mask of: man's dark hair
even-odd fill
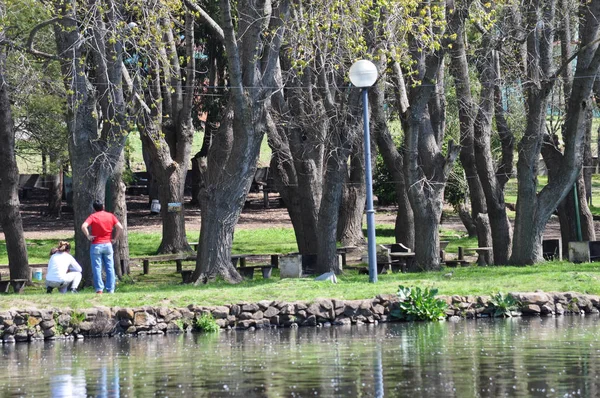
[[[95,211],[102,211],[104,208],[103,202],[100,200],[95,200],[93,203],[93,207]]]

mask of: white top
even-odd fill
[[[82,268],[78,263],[73,256],[66,252],[57,252],[51,256],[48,265],[48,271],[46,276],[46,280],[54,282],[63,282],[68,271],[82,272]]]

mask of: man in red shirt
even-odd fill
[[[97,200],[93,202],[94,213],[89,216],[82,225],[81,228],[87,239],[91,241],[90,250],[90,255],[92,266],[93,283],[96,293],[101,294],[105,287],[102,278],[102,265],[104,265],[106,276],[106,289],[108,293],[114,293],[115,285],[115,277],[113,253],[114,253],[112,245],[116,242],[123,230],[122,224],[118,220],[112,213],[104,211],[104,206],[102,201]],[[113,237],[113,228],[115,232]]]

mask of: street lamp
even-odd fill
[[[369,118],[368,103],[368,88],[374,84],[378,76],[377,68],[371,61],[365,60],[359,60],[352,65],[349,71],[349,77],[352,84],[357,87],[362,88],[363,110],[364,142],[366,185],[366,199],[367,233],[368,261],[369,269],[369,281],[373,283],[377,282],[377,272],[374,217],[372,183],[371,155],[370,142]]]

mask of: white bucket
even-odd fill
[[[34,268],[33,270],[32,268],[32,280],[37,281],[42,281],[43,278],[42,269],[38,268]]]
[[[156,214],[160,213],[161,207],[159,200],[154,199],[151,203],[151,213],[155,213]]]

